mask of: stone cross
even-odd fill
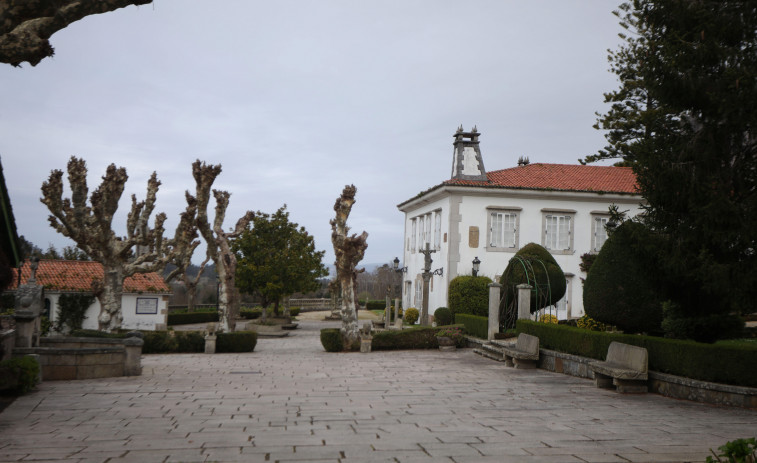
[[[425,249],[418,251],[424,254],[424,271],[421,275],[423,280],[422,307],[420,318],[420,324],[424,326],[428,326],[428,309],[429,283],[432,275],[431,268],[432,261],[431,254],[437,251],[430,249],[430,244],[426,243]]]

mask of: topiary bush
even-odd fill
[[[448,290],[448,300],[449,308],[453,315],[458,314],[469,314],[481,316],[488,316],[488,298],[489,292],[488,285],[493,282],[490,278],[483,276],[458,276],[450,282]]]
[[[408,324],[415,324],[419,317],[419,311],[415,308],[412,307],[407,309],[404,313],[404,321]]]
[[[5,360],[0,362],[0,390],[9,392],[13,394],[22,394],[30,391],[37,383],[40,370],[40,366],[38,362],[34,357],[27,356]]]
[[[745,323],[738,315],[717,313],[703,316],[693,317],[686,313],[676,304],[670,301],[662,303],[664,317],[661,326],[666,337],[695,340],[699,342],[712,343],[720,339],[727,339],[743,336]]]
[[[366,302],[365,306],[367,310],[381,310],[385,309],[387,303],[383,300],[370,300]]]
[[[400,330],[387,330],[378,332],[373,335],[372,346],[372,350],[422,349],[431,349],[439,347],[438,340],[435,333],[445,328],[419,326]]]
[[[657,257],[646,250],[657,239],[643,224],[627,220],[617,228],[606,241],[591,268],[584,283],[583,298],[585,313],[596,321],[615,326],[620,330],[631,333],[645,332],[652,334],[661,334],[662,310],[660,291],[657,285],[658,278],[655,271],[659,266],[655,261]]]
[[[530,313],[534,313],[543,308],[555,304],[564,297],[566,290],[566,282],[564,273],[549,251],[541,245],[534,243],[529,243],[520,249],[509,262],[499,282],[503,285],[504,298],[500,310],[503,311],[505,302],[517,301],[517,284],[529,284],[536,287],[540,291],[535,298],[532,292]],[[544,287],[549,283],[549,291]]]
[[[253,331],[235,331],[237,332],[225,333],[218,333],[216,341],[216,353],[231,353],[252,352],[256,346],[257,340],[257,333]]]
[[[454,322],[454,318],[451,310],[445,307],[439,307],[434,313],[434,319],[436,322],[437,326],[441,326],[448,325],[452,324]]]
[[[176,346],[176,352],[187,353],[195,353],[204,352],[205,348],[205,339],[203,334],[197,331],[175,331],[174,335]]]
[[[341,332],[339,328],[326,328],[321,330],[320,338],[322,345],[327,352],[342,352],[342,341]]]

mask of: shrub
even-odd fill
[[[257,333],[253,331],[235,331],[237,332],[225,333],[221,333],[217,334],[216,347],[216,352],[219,353],[246,352],[252,352],[256,346],[257,340]]]
[[[484,317],[467,314],[455,314],[455,324],[461,324],[465,327],[466,332],[473,336],[484,339],[488,339],[488,317]]]
[[[555,315],[549,314],[544,314],[539,317],[539,322],[543,323],[547,323],[558,324],[559,320],[558,319]]]
[[[291,317],[295,317],[299,315],[301,311],[302,310],[298,307],[290,307],[289,311]]]
[[[627,220],[613,232],[603,246],[591,268],[585,281],[583,294],[584,308],[587,315],[600,322],[616,326],[621,330],[631,333],[644,332],[658,335],[661,331],[662,311],[660,292],[656,286],[657,278],[654,271],[658,266],[653,256],[645,248],[657,239],[643,224]]]
[[[343,349],[341,332],[339,328],[326,328],[321,330],[320,337],[322,345],[327,352],[341,352]]]
[[[465,340],[463,328],[462,326],[447,326],[441,328],[436,331],[435,335],[437,338],[442,337],[446,337],[450,338],[455,341],[456,346],[462,346]]]
[[[757,459],[757,438],[742,439],[744,438],[728,442],[724,445],[717,448],[721,452],[719,455],[710,449],[716,459],[708,456],[705,463],[721,463],[725,462],[744,463],[754,463]],[[721,459],[720,457],[726,458]]]
[[[167,315],[167,325],[197,324],[201,323],[218,322],[219,317],[217,312],[213,311],[214,312],[200,312],[178,313],[172,313]]]
[[[94,302],[95,298],[92,294],[86,294],[77,293],[73,294],[61,294],[57,302],[58,308],[57,318],[54,327],[55,331],[62,332],[66,326],[69,330],[76,330],[81,329],[84,320],[87,318],[85,314],[87,310]]]
[[[554,304],[564,297],[566,289],[566,282],[564,273],[549,251],[541,245],[534,243],[528,243],[515,254],[508,264],[499,282],[503,285],[504,296],[500,312],[504,310],[505,301],[517,301],[517,284],[529,284],[536,287],[539,291],[535,298],[532,294],[530,312],[534,313],[538,310]],[[543,285],[549,284],[549,291]]]
[[[704,381],[715,382],[740,386],[757,387],[757,377],[754,373],[754,365],[757,365],[757,346],[708,344],[688,341],[649,336],[592,331],[563,325],[546,324],[525,320],[518,320],[517,327],[518,331],[539,337],[541,347],[600,360],[604,360],[610,343],[616,341],[646,348],[648,352],[648,365],[651,370]]]
[[[579,328],[586,329],[594,331],[606,331],[606,325],[593,319],[586,314],[576,321],[576,326]]]
[[[488,316],[488,296],[489,292],[488,285],[493,282],[490,278],[482,276],[458,276],[450,282],[448,290],[448,302],[450,311],[454,314],[469,314],[483,316]]]
[[[34,357],[27,356],[10,359],[0,362],[0,390],[7,391],[16,394],[22,394],[30,391],[36,385],[39,376],[40,366],[38,362]]]
[[[452,324],[454,320],[452,313],[449,308],[443,307],[439,307],[434,313],[434,318],[436,322],[437,326],[441,326],[448,325]]]
[[[367,310],[384,310],[386,306],[386,302],[383,300],[370,300],[366,302],[365,306]]]
[[[261,317],[262,313],[262,309],[258,308],[253,308],[255,309],[244,309],[240,310],[240,317],[244,318],[248,320],[257,319]]]
[[[177,352],[178,345],[175,338],[171,336],[171,332],[167,331],[145,331],[143,340],[144,342],[142,350],[142,354],[163,353],[172,353]]]
[[[411,307],[406,310],[404,314],[404,319],[406,323],[411,324],[415,324],[419,317],[419,313],[417,309]]]
[[[202,333],[195,331],[176,331],[174,334],[176,345],[176,352],[187,353],[191,353],[204,352],[205,346],[205,339]]]
[[[108,333],[103,331],[87,329],[81,329],[77,330],[74,330],[69,333],[70,336],[75,337],[105,338],[123,338],[127,337],[125,333]]]
[[[719,339],[727,339],[742,336],[744,329],[744,322],[738,315],[718,313],[695,317],[689,316],[674,303],[666,300],[662,305],[664,318],[661,325],[666,337],[695,340],[699,342],[712,343]]]
[[[373,336],[372,345],[372,350],[422,349],[431,349],[439,347],[438,341],[436,337],[436,333],[439,329],[433,327],[420,326],[399,330],[389,330],[378,332]]]

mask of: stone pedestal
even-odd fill
[[[38,338],[35,346],[35,331],[37,316],[25,311],[23,312],[17,312],[14,316],[16,327],[16,334],[15,347],[38,347]]]
[[[141,362],[141,356],[144,340],[138,337],[130,337],[124,340],[125,351],[126,355],[124,367],[124,376],[140,376],[142,371]]]
[[[489,291],[489,299],[488,330],[488,340],[490,341],[495,339],[495,335],[499,332],[499,315],[500,297],[502,285],[497,283],[491,283],[488,285]]]
[[[217,337],[214,333],[213,335],[206,335],[205,338],[205,351],[203,351],[207,354],[214,354],[216,351],[216,341]]]
[[[394,303],[394,319],[397,320],[399,319],[399,314],[400,300],[399,298],[395,298]]]
[[[367,335],[361,334],[360,337],[361,342],[360,345],[360,349],[361,353],[370,353],[372,348],[372,335]]]
[[[531,307],[530,301],[532,286],[527,284],[521,284],[517,285],[518,295],[518,319],[531,319],[530,307]]]

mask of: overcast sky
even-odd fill
[[[167,229],[172,233],[184,204],[183,190],[195,190],[190,167],[195,158],[224,167],[214,186],[232,193],[225,226],[231,227],[246,210],[273,212],[286,202],[292,220],[306,227],[332,264],[329,220],[334,216],[333,205],[345,184],[356,184],[358,198],[348,222],[354,233],[369,232],[365,263],[383,263],[402,255],[403,217],[395,205],[450,177],[453,135],[458,125],[479,127],[484,164],[489,171],[515,166],[519,156],[528,156],[532,162],[571,163],[604,147],[604,134],[592,128],[596,111],[604,111],[603,94],[618,87],[617,79],[608,71],[607,50],[618,47],[620,27],[612,12],[618,2],[605,0],[461,1],[422,0],[353,1],[156,0],[150,6],[130,7],[84,19],[51,36],[56,55],[34,67],[0,66],[0,154],[19,233],[44,249],[52,242],[58,249],[74,243],[50,228],[39,188],[52,169],[64,169],[71,155],[85,159],[89,168],[89,189],[93,192],[110,162],[127,169],[129,178],[114,229],[122,236],[131,193],[143,200],[148,176],[155,170],[161,183],[156,210],[168,213]],[[202,250],[192,259],[198,263],[205,256]]]

